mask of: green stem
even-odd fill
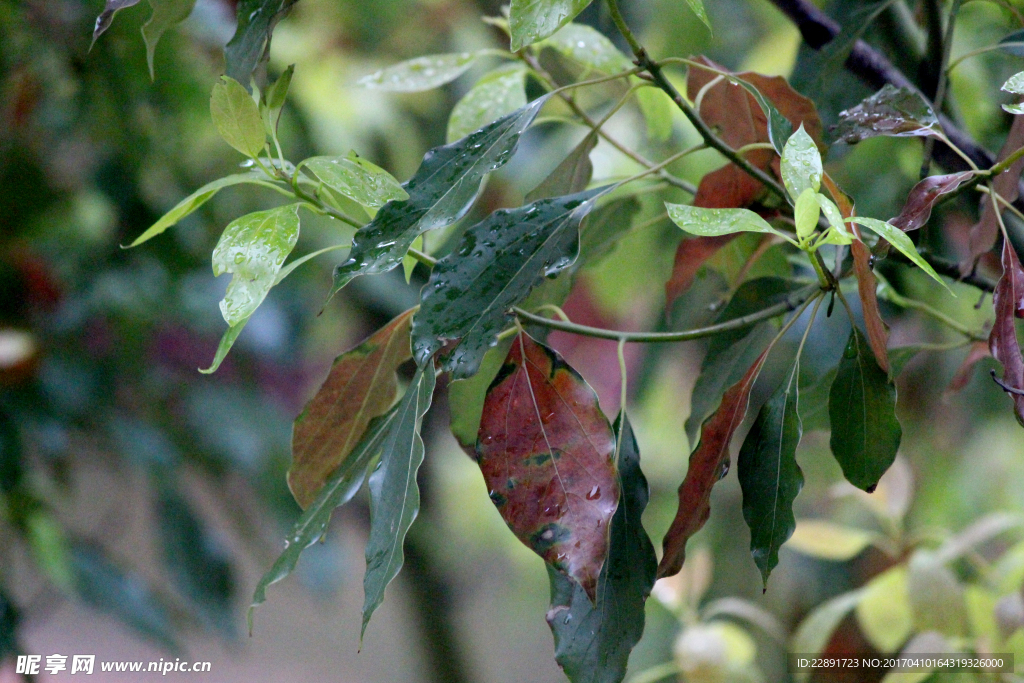
[[[438,260],[428,254],[414,248],[409,248],[407,254],[428,267],[432,268],[437,264]]]
[[[742,328],[761,321],[770,319],[794,310],[809,301],[814,297],[820,297],[824,290],[817,284],[813,284],[796,291],[789,295],[786,300],[760,311],[710,326],[677,332],[628,332],[585,326],[574,323],[551,320],[516,307],[512,309],[521,322],[586,336],[630,343],[666,343],[687,341],[707,337]]]
[[[994,193],[999,204],[1016,215],[1020,219],[1024,222],[1024,213],[1017,209],[1013,204],[997,193]],[[989,187],[982,185],[976,187],[977,191],[986,194],[992,194],[992,193]]]

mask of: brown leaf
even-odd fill
[[[907,200],[900,214],[888,222],[906,232],[919,229],[929,220],[933,206],[942,196],[955,190],[961,185],[975,176],[975,172],[971,171],[957,173],[939,176],[930,176],[917,183],[908,195]]]
[[[734,149],[753,143],[769,142],[766,117],[754,97],[739,85],[732,85],[723,79],[706,92],[701,103],[700,114],[707,124],[720,130],[720,137]],[[780,76],[771,77],[752,72],[744,72],[735,74],[755,87],[796,129],[802,124],[807,132],[822,149],[822,125],[813,102],[799,94]],[[703,177],[693,204],[703,208],[741,208],[750,205],[763,191],[762,185],[737,167],[731,164]],[[719,76],[714,72],[691,65],[688,75],[687,92],[692,100],[703,87]],[[772,161],[778,158],[772,150],[755,150],[745,156],[754,165],[762,169],[775,171]],[[701,55],[694,60],[722,72],[727,70]]]
[[[577,582],[594,601],[598,577],[607,554],[610,523],[618,504],[619,492],[614,456],[615,440],[609,421],[600,410],[595,392],[557,353],[520,332],[486,396],[476,448],[477,457],[492,501],[516,536],[552,566]]]
[[[970,229],[969,240],[969,255],[960,265],[961,276],[965,276],[973,272],[979,257],[993,249],[997,241],[999,230],[998,221],[990,199],[987,195],[982,197],[981,215],[978,222]],[[1015,201],[1018,196],[1019,180],[1024,169],[1024,157],[1014,163],[1008,170],[998,176],[992,183],[994,191],[1008,201]],[[1024,117],[1015,116],[1006,140],[999,153],[998,160],[1003,160],[1011,153],[1024,146]]]
[[[397,391],[396,369],[411,357],[409,334],[411,317],[415,309],[410,309],[397,317],[356,347],[342,354],[335,360],[326,380],[295,421],[292,442],[292,466],[288,474],[288,485],[297,502],[304,509],[314,501],[319,490],[357,444],[370,421],[388,410],[394,401]]]
[[[667,317],[673,304],[677,298],[689,289],[699,269],[705,262],[716,254],[720,248],[736,237],[737,234],[708,237],[696,237],[682,240],[677,248],[672,273],[665,285],[665,309]]]
[[[947,393],[955,393],[961,391],[967,384],[970,380],[973,374],[975,365],[981,360],[991,355],[987,342],[983,341],[977,341],[972,344],[967,355],[952,379],[946,390]]]
[[[989,347],[992,354],[1004,367],[1003,379],[1000,384],[1013,398],[1015,406],[1015,414],[1019,422],[1024,426],[1024,357],[1017,339],[1015,325],[1015,317],[1024,317],[1024,271],[1013,246],[1009,240],[1004,240],[1002,255],[1003,273],[993,293],[993,300],[996,319],[989,338]]]
[[[725,392],[719,407],[702,425],[698,445],[691,455],[686,475],[678,490],[679,506],[675,517],[663,541],[664,553],[658,569],[658,578],[674,575],[682,568],[685,557],[685,546],[688,539],[703,527],[710,515],[710,497],[713,486],[727,473],[729,465],[729,445],[734,433],[742,422],[747,410],[751,390],[771,349],[771,345],[757,359],[742,378]]]

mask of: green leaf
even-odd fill
[[[447,141],[451,143],[504,116],[526,105],[525,81],[528,70],[523,63],[511,63],[498,68],[482,77],[456,104],[449,117],[447,132]]]
[[[794,218],[797,236],[801,239],[805,239],[813,233],[817,225],[821,210],[814,188],[806,187],[796,199],[794,210]]]
[[[84,545],[77,545],[72,549],[71,560],[75,575],[75,591],[85,603],[117,618],[141,635],[172,652],[180,652],[168,607],[153,587],[139,574],[127,571],[116,565],[98,549]]]
[[[812,189],[815,194],[819,191],[823,170],[821,157],[817,147],[812,138],[806,133],[801,125],[799,129],[790,136],[783,149],[781,160],[781,172],[784,183],[791,198],[795,201],[808,189]]]
[[[19,653],[17,638],[17,630],[20,620],[20,616],[13,603],[3,590],[0,590],[0,661],[7,661]]]
[[[407,253],[403,258],[402,263],[404,276],[407,284],[411,283],[411,278],[416,266],[419,262],[411,253]],[[410,248],[419,251],[423,251],[424,239],[424,235],[419,235],[413,242]]]
[[[590,159],[590,154],[596,145],[598,139],[596,134],[592,133],[587,135],[547,177],[536,187],[527,194],[524,199],[528,203],[544,198],[560,196],[578,192],[585,190],[591,179],[593,171],[593,166]]]
[[[709,30],[709,32],[713,32],[712,27],[704,6],[702,0],[687,0],[687,4],[694,13],[706,26]]]
[[[271,289],[284,262],[296,243],[299,235],[298,203],[245,215],[231,222],[226,228],[213,252],[212,259],[214,276],[230,272],[234,275],[220,304],[220,309],[225,320],[232,328],[252,315]]]
[[[97,17],[94,28],[92,40],[93,44],[110,26],[117,11],[138,4],[141,0],[106,0],[104,9]]]
[[[154,63],[155,50],[158,42],[166,30],[176,25],[188,17],[191,13],[196,0],[149,0],[153,10],[151,16],[142,29],[142,34],[146,45],[148,66],[151,78],[155,78]]]
[[[649,499],[649,487],[640,467],[640,456],[630,422],[621,412],[614,427],[621,444],[618,456],[618,468],[621,484],[619,503],[611,523],[609,553],[598,582],[596,601],[592,603],[582,588],[549,566],[548,571],[551,588],[551,608],[547,614],[547,621],[554,635],[556,660],[573,683],[619,683],[625,675],[630,652],[642,635],[645,623],[644,605],[654,583],[657,564],[654,548],[641,523],[641,517]]]
[[[608,188],[599,188],[567,196],[541,200],[517,209],[497,211],[467,230],[455,251],[439,261],[423,291],[421,307],[413,322],[413,352],[418,364],[423,366],[447,341],[460,340],[444,359],[444,369],[451,371],[457,380],[474,375],[486,350],[496,343],[498,333],[512,321],[510,308],[520,302],[544,276],[552,276],[574,263],[579,251],[579,224],[593,206],[595,198]]]
[[[280,109],[285,103],[290,86],[291,81],[294,73],[295,65],[293,64],[288,66],[280,76],[265,92],[265,100],[268,107],[272,110]]]
[[[246,317],[236,324],[228,328],[223,335],[219,343],[213,360],[210,366],[204,369],[199,369],[199,372],[205,374],[212,374],[218,369],[229,352],[240,333],[250,318]]]
[[[590,4],[591,0],[511,0],[509,19],[509,25],[511,36],[511,51],[515,52],[552,35],[559,29],[569,23],[584,9]]]
[[[362,613],[361,638],[373,613],[383,600],[386,587],[398,574],[404,561],[403,543],[408,530],[418,514],[420,498],[416,475],[424,456],[424,446],[420,434],[423,416],[430,405],[435,384],[434,367],[430,365],[418,368],[404,396],[397,406],[393,422],[382,442],[380,460],[368,480],[370,495],[370,531],[365,553],[367,566],[364,582],[365,597]]]
[[[853,217],[846,220],[869,228],[886,240],[910,260],[947,289],[951,295],[955,296],[952,291],[929,264],[920,256],[911,240],[903,231],[889,223],[874,219],[863,217]]]
[[[743,497],[743,515],[751,534],[751,551],[766,588],[769,575],[778,562],[778,550],[792,534],[796,526],[792,508],[793,503],[805,480],[794,456],[803,432],[797,409],[798,391],[795,383],[791,386],[780,386],[759,412],[741,447],[738,459],[738,477]]]
[[[188,503],[172,486],[161,479],[157,504],[158,525],[164,560],[174,582],[189,601],[191,609],[204,627],[211,627],[228,636],[234,635],[233,601],[235,582],[228,553],[205,526]]]
[[[404,186],[410,199],[388,203],[378,212],[373,221],[356,232],[348,260],[336,267],[332,295],[358,275],[384,273],[396,267],[416,237],[426,231],[448,226],[466,214],[475,198],[483,176],[503,166],[514,153],[520,137],[533,120],[546,100],[545,96],[450,145],[435,148],[426,154],[419,169]]]
[[[859,627],[872,646],[881,653],[892,653],[897,651],[910,635],[913,629],[912,614],[909,599],[907,580],[907,567],[898,565],[873,578],[862,590],[862,596],[855,611]]]
[[[213,87],[210,104],[211,116],[220,135],[234,149],[251,158],[258,158],[265,146],[266,134],[257,104],[241,84],[228,76],[224,76]]]
[[[326,186],[364,206],[376,209],[393,200],[407,200],[409,196],[397,180],[390,173],[357,155],[354,150],[343,157],[312,157],[303,162]]]
[[[615,74],[632,69],[634,65],[630,59],[615,47],[613,42],[594,28],[583,24],[569,23],[542,42],[543,47],[550,47],[579,63],[609,75]]]
[[[252,633],[254,609],[266,600],[266,589],[271,585],[286,578],[295,568],[302,552],[321,539],[327,528],[333,510],[349,501],[362,485],[368,466],[379,453],[393,425],[399,406],[395,406],[385,414],[372,420],[358,443],[350,454],[332,474],[315,499],[297,520],[285,544],[284,550],[257,584],[247,616],[249,632]]]
[[[297,0],[240,0],[237,5],[237,27],[235,33],[225,48],[226,75],[241,83],[248,93],[253,74],[261,65],[265,66],[268,60],[271,37],[276,24],[288,13]]]
[[[767,124],[766,129],[769,140],[778,154],[782,157],[784,150],[784,146],[793,134],[792,123],[776,108],[775,104],[761,93],[759,88],[752,83],[743,78],[731,74],[727,77],[730,82],[737,83],[750,93],[758,104],[766,118]],[[799,97],[783,80],[784,89],[775,95],[780,98],[780,104],[792,106],[793,102],[797,102]],[[771,80],[761,76],[766,87],[771,87]],[[760,75],[747,73],[748,78]],[[816,121],[816,125],[820,128],[820,121]]]
[[[637,102],[645,121],[648,138],[652,140],[664,142],[670,138],[673,130],[673,116],[675,109],[674,104],[661,89],[654,87],[645,87],[636,91]]]
[[[840,562],[849,560],[858,555],[876,540],[877,534],[857,528],[835,524],[827,521],[815,520],[799,520],[787,547],[799,553],[820,559]]]
[[[1009,113],[1013,115],[1024,115],[1024,103],[1019,103],[1017,104],[1007,105],[1005,104],[1001,105],[1002,109]]]
[[[513,342],[513,337],[508,337],[486,352],[482,360],[478,372],[469,378],[450,382],[448,389],[448,399],[452,433],[462,448],[475,457],[474,449],[480,427],[487,390],[501,368]]]
[[[160,234],[196,210],[223,188],[244,183],[266,185],[267,176],[259,169],[243,173],[223,177],[206,184],[181,201],[131,243],[128,247],[135,247]]]
[[[832,432],[830,442],[833,453],[840,465],[847,480],[854,485],[869,492],[873,491],[879,479],[894,461],[902,436],[902,430],[895,413],[897,394],[895,385],[878,365],[865,336],[854,326],[840,362],[829,395],[829,414]]]
[[[433,89],[452,81],[468,70],[478,56],[475,52],[456,53],[424,56],[402,62],[361,78],[356,83],[364,88],[398,92],[415,92]]]
[[[665,205],[670,218],[678,227],[691,234],[699,236],[719,236],[742,232],[772,233],[791,239],[774,228],[756,213],[747,209],[708,209],[680,204],[674,204],[666,202]]]
[[[631,195],[610,201],[597,207],[587,218],[582,225],[580,243],[580,255],[576,266],[595,265],[612,252],[617,244],[619,239],[633,227],[633,220],[642,208],[638,199]]]
[[[1024,94],[1024,70],[1014,75],[1005,82],[1001,88],[1003,91],[1015,94]]]
[[[788,651],[813,656],[820,654],[830,641],[835,630],[851,610],[853,610],[860,598],[861,591],[851,591],[839,595],[815,607],[802,621],[794,634]],[[809,680],[811,672],[794,673],[794,679],[801,682]]]
[[[45,508],[28,513],[24,521],[25,531],[36,565],[42,569],[48,579],[62,590],[70,590],[74,582],[68,540],[61,524]]]

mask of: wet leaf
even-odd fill
[[[1017,94],[1024,94],[1024,72],[1019,72],[1007,80],[1001,88],[1002,91]]]
[[[709,30],[709,32],[713,30],[704,6],[702,0],[687,0],[687,4],[694,13]]]
[[[511,63],[498,68],[482,77],[456,104],[449,117],[447,132],[447,139],[449,143],[462,138],[476,130],[526,105],[525,82],[527,71],[526,65],[519,63]]]
[[[397,92],[415,92],[433,89],[452,81],[467,71],[478,57],[477,53],[463,52],[457,53],[423,56],[402,62],[361,78],[356,84],[366,88]]]
[[[143,38],[146,45],[148,66],[151,78],[155,78],[154,63],[155,49],[164,32],[170,28],[180,23],[190,15],[196,0],[150,0],[153,11],[151,16],[142,29]]]
[[[799,520],[786,548],[812,557],[834,561],[846,561],[858,555],[876,540],[877,534],[856,528],[818,520]]]
[[[973,375],[976,364],[981,360],[992,355],[988,343],[982,340],[972,343],[965,358],[957,370],[946,390],[948,393],[955,393],[961,391],[970,381]]]
[[[1019,392],[1024,391],[1024,357],[1016,334],[1015,317],[1024,317],[1024,272],[1012,243],[1004,239],[1002,258],[1003,272],[993,293],[993,302],[995,313],[995,322],[989,336],[989,347],[994,358],[1003,365],[1002,385]],[[1018,422],[1024,425],[1024,393],[1011,393]]]
[[[803,485],[804,479],[795,457],[797,447],[803,433],[797,408],[798,398],[798,387],[793,381],[792,386],[780,386],[762,407],[744,441],[738,457],[738,475],[743,497],[743,515],[751,534],[751,551],[766,588],[770,573],[778,563],[778,550],[792,534],[796,524],[792,509],[793,502]]]
[[[222,138],[232,147],[248,157],[257,158],[263,151],[266,140],[266,134],[257,104],[239,82],[229,77],[225,76],[213,86],[210,103],[211,116]]]
[[[486,396],[476,447],[477,456],[491,499],[515,535],[554,568],[571,578],[595,602],[599,574],[608,554],[609,528],[618,503],[619,489],[614,455],[615,435],[600,409],[596,393],[557,353],[520,332]]]
[[[254,170],[250,172],[223,177],[206,184],[181,201],[131,243],[128,247],[135,247],[160,234],[196,210],[223,188],[243,183],[260,184],[266,183],[268,177],[260,170]]]
[[[321,539],[326,530],[334,509],[348,502],[360,488],[369,465],[379,453],[394,424],[399,406],[395,406],[385,414],[373,419],[350,454],[331,475],[314,500],[305,510],[294,525],[281,554],[257,583],[247,617],[249,632],[252,633],[254,609],[266,600],[266,588],[286,578],[295,568],[302,552]]]
[[[225,48],[226,75],[239,82],[248,92],[253,74],[268,62],[271,37],[277,23],[285,17],[297,0],[240,0],[237,4],[236,14],[238,19],[235,33]]]
[[[816,190],[808,186],[796,199],[794,210],[794,220],[796,232],[799,239],[806,239],[814,232],[821,214],[821,207],[818,201]]]
[[[832,432],[830,442],[833,453],[840,465],[847,480],[858,488],[871,492],[894,460],[903,434],[895,414],[896,388],[886,371],[879,367],[863,334],[854,325],[829,393],[829,414]]]
[[[840,112],[840,120],[834,131],[838,139],[851,145],[865,139],[878,136],[893,136],[898,137],[935,135],[941,133],[940,125],[931,107],[916,93],[904,88],[899,88],[887,83],[881,90],[867,98],[853,108]]]
[[[886,240],[911,261],[944,287],[952,296],[952,291],[929,264],[920,256],[910,238],[901,230],[892,224],[875,219],[863,217],[853,217],[847,220],[867,227]]]
[[[509,15],[509,25],[511,36],[510,50],[514,52],[550,36],[567,24],[589,5],[592,0],[511,0]]]
[[[419,510],[420,496],[416,476],[424,456],[424,445],[420,435],[422,420],[431,403],[435,382],[434,367],[419,367],[403,397],[397,405],[392,423],[382,441],[380,460],[368,479],[371,522],[365,553],[367,566],[364,583],[361,638],[373,613],[383,600],[386,587],[398,574],[404,562],[404,539]]]
[[[303,162],[326,186],[364,206],[376,209],[393,200],[400,201],[410,197],[399,183],[390,173],[350,151],[345,157],[313,157]]]
[[[665,285],[665,306],[667,316],[677,298],[690,288],[699,269],[726,244],[737,236],[733,234],[714,237],[697,237],[683,240],[677,247],[671,276]]]
[[[118,619],[142,636],[172,652],[180,652],[169,610],[165,602],[140,574],[123,569],[115,564],[99,550],[91,546],[77,545],[73,548],[71,558],[75,576],[75,588],[78,595],[85,603]]]
[[[209,367],[204,369],[199,369],[199,372],[206,374],[211,374],[218,369],[229,352],[237,338],[250,318],[246,317],[236,324],[228,328],[224,333],[220,341],[216,350],[214,359]]]
[[[916,550],[908,562],[907,586],[915,629],[919,632],[926,631],[935,631],[944,635],[953,637],[966,635],[967,611],[962,587],[953,572],[939,560],[934,552],[926,550]]]
[[[870,347],[879,366],[886,373],[890,373],[890,368],[887,349],[888,343],[888,330],[881,316],[877,298],[877,282],[871,267],[871,253],[867,246],[857,238],[851,244],[851,251],[854,261],[854,265],[867,335]]]
[[[212,259],[214,276],[232,272],[233,277],[220,304],[221,312],[228,325],[234,327],[248,318],[262,302],[274,284],[278,273],[297,241],[299,233],[298,203],[248,214],[229,223],[213,251]]]
[[[980,220],[971,228],[969,235],[969,255],[960,265],[961,276],[969,274],[974,270],[979,257],[991,251],[996,245],[999,235],[999,223],[990,196],[986,195],[981,200]],[[992,189],[1006,200],[1012,202],[1018,198],[1021,174],[1024,170],[1024,157],[1012,164],[1010,168],[992,181]],[[998,161],[1001,161],[1024,145],[1024,117],[1015,117],[1006,139],[998,155]]]
[[[899,215],[888,222],[905,232],[912,231],[924,226],[928,222],[933,207],[944,195],[954,191],[961,185],[974,177],[975,173],[970,171],[938,176],[931,176],[917,183],[911,191],[904,206]]]
[[[696,448],[690,456],[686,475],[678,491],[679,504],[677,512],[664,538],[664,553],[658,568],[658,578],[676,574],[682,567],[685,557],[685,545],[689,538],[703,527],[710,515],[710,497],[713,486],[729,471],[729,445],[736,430],[742,422],[748,407],[750,393],[770,350],[770,346],[757,359],[742,378],[724,393],[720,407],[702,424],[700,439]]]
[[[785,186],[793,201],[798,201],[805,191],[809,189],[816,194],[820,188],[823,171],[821,156],[813,139],[805,132],[802,126],[788,138],[782,153],[780,169]]]
[[[546,99],[542,97],[454,143],[433,149],[426,154],[418,170],[403,187],[410,197],[406,200],[390,202],[380,209],[373,221],[356,232],[348,260],[336,267],[332,296],[357,275],[384,273],[396,267],[416,237],[426,231],[451,225],[468,211],[477,194],[483,176],[503,166],[514,153],[521,135],[534,119]]]
[[[547,614],[547,620],[555,639],[555,658],[573,683],[620,683],[625,675],[630,652],[643,635],[645,617],[644,605],[654,583],[657,564],[654,548],[640,521],[649,498],[649,487],[640,467],[640,456],[631,426],[624,413],[620,413],[614,428],[621,442],[618,458],[618,469],[621,488],[618,506],[612,519],[608,555],[598,581],[596,598],[593,604],[583,589],[549,566],[548,570],[551,587],[551,607]]]
[[[569,23],[542,42],[543,46],[552,48],[579,63],[609,75],[615,74],[632,69],[634,65],[628,57],[616,48],[613,42],[594,28],[583,24]]]
[[[818,655],[824,651],[838,626],[860,600],[861,591],[851,591],[835,597],[815,607],[802,621],[794,634],[788,650],[795,653],[806,653],[810,656]],[[802,682],[808,680],[812,674],[806,671],[794,674],[794,680]]]
[[[535,188],[525,196],[525,201],[529,203],[543,198],[560,196],[575,193],[585,190],[591,179],[593,171],[593,166],[590,160],[590,153],[597,144],[597,135],[592,133],[587,135],[551,173]]]
[[[158,524],[164,560],[176,585],[188,600],[191,608],[204,628],[216,630],[229,637],[235,633],[233,606],[235,579],[228,553],[210,532],[185,499],[164,481],[159,488],[157,507]]]
[[[411,357],[409,334],[411,318],[415,308],[401,314],[360,344],[337,357],[325,381],[295,421],[292,438],[292,466],[288,473],[288,485],[298,504],[304,509],[312,503],[331,474],[348,459],[372,420],[386,412],[392,406],[397,394],[396,370]]]
[[[881,653],[895,653],[912,633],[913,623],[908,591],[907,570],[904,565],[898,565],[872,578],[864,587],[855,611],[859,627],[871,645]]]
[[[747,209],[708,209],[680,204],[665,203],[671,221],[686,232],[701,237],[721,236],[744,232],[770,233],[785,237],[784,233],[779,232],[757,214]]]
[[[106,0],[104,9],[97,17],[94,28],[92,40],[93,44],[110,26],[117,11],[138,4],[141,0]]]
[[[570,266],[577,257],[579,249],[579,225],[605,187],[571,195],[541,200],[517,209],[497,211],[467,230],[456,250],[438,262],[423,290],[421,307],[413,322],[413,352],[418,364],[424,365],[448,341],[460,340],[444,357],[443,368],[452,372],[455,379],[463,379],[475,373],[486,350],[495,344],[498,333],[512,321],[511,307],[520,302],[543,277],[553,275]]]

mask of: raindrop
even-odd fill
[[[591,501],[599,499],[601,496],[601,490],[599,486],[595,485],[586,495],[586,499]]]

